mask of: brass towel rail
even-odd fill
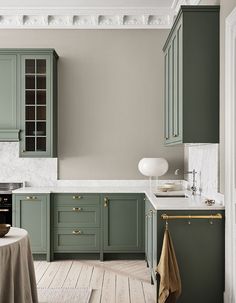
[[[221,214],[219,213],[212,215],[181,215],[177,216],[173,215],[162,214],[161,217],[164,220],[181,219],[189,219],[187,220],[196,219],[221,219],[223,218]]]

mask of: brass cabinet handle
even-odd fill
[[[29,200],[36,200],[38,198],[35,196],[27,196],[26,199]]]
[[[82,233],[82,231],[80,230],[74,230],[72,233],[72,234],[77,235],[81,235]]]
[[[76,195],[72,197],[74,200],[78,199],[82,199],[84,197],[77,195]]]
[[[83,210],[82,208],[74,207],[73,206],[72,210],[75,211],[79,212]]]
[[[104,207],[108,207],[108,203],[109,201],[108,197],[104,197]]]
[[[172,136],[176,137],[179,135],[175,134]]]

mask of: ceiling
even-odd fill
[[[49,28],[54,29],[107,29],[157,29],[170,28],[177,13],[180,5],[198,5],[201,0],[36,0],[0,0],[0,28],[15,28],[20,29],[31,28],[36,29],[40,28],[45,29]]]

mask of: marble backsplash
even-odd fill
[[[198,193],[202,193],[206,195],[213,195],[217,194],[218,190],[218,176],[219,146],[218,144],[205,144],[201,145],[197,144],[192,144],[190,145],[185,145],[185,171],[192,171],[194,168],[197,172],[196,176]],[[190,185],[192,184],[192,176],[193,175],[189,174],[184,177],[188,180]]]
[[[57,158],[19,158],[19,142],[0,142],[0,182],[25,182],[27,186],[52,186],[56,184],[57,178]]]

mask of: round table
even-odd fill
[[[28,234],[26,230],[12,227],[9,232],[2,238],[0,238],[0,302],[5,303],[38,303],[36,282],[35,275],[33,260],[30,245]]]

